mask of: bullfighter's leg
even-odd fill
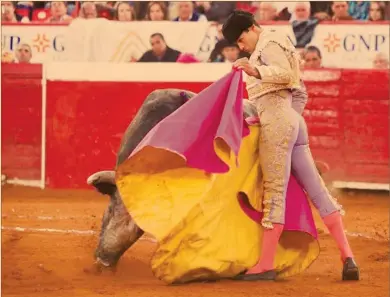
[[[261,131],[259,143],[261,148],[260,153],[260,159],[263,176],[264,195],[263,200],[263,218],[261,223],[264,228],[263,236],[261,257],[258,263],[243,275],[237,278],[245,280],[266,279],[274,279],[276,274],[274,270],[274,260],[276,253],[278,242],[284,227],[285,213],[285,201],[288,183],[291,170],[291,161],[292,151],[298,135],[299,122],[298,119],[298,113],[291,108],[291,93],[287,91],[281,91],[258,98],[256,104],[260,119]]]
[[[331,195],[316,168],[309,146],[308,136],[306,123],[302,116],[299,116],[299,131],[297,141],[292,152],[292,168],[294,175],[300,182],[307,193],[313,204],[318,210],[320,215],[332,236],[336,242],[341,254],[341,258],[344,264],[343,273],[343,279],[359,280],[359,271],[357,266],[353,259],[353,254],[347,238],[345,234],[341,215],[343,212],[341,205]]]

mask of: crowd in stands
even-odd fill
[[[348,1],[273,2],[243,1],[230,2],[210,1],[201,2],[187,1],[178,2],[168,1],[109,1],[103,2],[79,1],[2,1],[2,22],[21,22],[68,23],[77,18],[87,19],[104,18],[125,22],[145,20],[149,21],[198,22],[208,21],[213,23],[217,28],[218,33],[215,47],[207,62],[234,62],[237,58],[249,56],[240,50],[237,45],[228,43],[223,37],[221,31],[222,25],[227,16],[235,9],[239,9],[252,12],[259,23],[273,21],[281,21],[290,22],[296,38],[296,46],[302,55],[305,65],[316,68],[321,67],[321,54],[318,48],[310,44],[316,25],[323,21],[354,21],[373,22],[390,20],[390,2]],[[138,62],[173,62],[177,61],[186,62],[196,61],[195,57],[183,54],[167,45],[164,37],[160,32],[150,36],[151,49],[144,53]],[[31,61],[31,49],[25,45],[19,46],[15,55],[17,60],[27,49]],[[11,58],[2,56],[2,62],[7,61]],[[382,58],[378,56],[378,61]]]
[[[162,1],[109,1],[103,2],[79,1],[2,1],[2,22],[21,22],[40,21],[56,23],[68,22],[77,17],[88,19],[100,17],[122,21],[146,20],[155,21],[169,20],[174,21],[210,21],[221,22],[235,9],[240,9],[250,11],[255,14],[257,21],[294,21],[317,20],[343,21],[348,20],[377,21],[390,20],[390,3],[383,1],[374,2],[366,1],[339,1],[335,2],[325,1],[295,2],[276,2],[240,1],[234,2],[224,1],[184,2]]]

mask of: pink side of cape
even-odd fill
[[[243,118],[243,94],[242,71],[232,69],[232,72],[226,75],[195,96],[173,113],[156,125],[145,137],[133,152],[129,158],[146,146],[150,146],[165,149],[185,157],[188,167],[203,170],[210,173],[226,173],[230,168],[217,155],[214,149],[214,140],[221,137],[237,156],[241,145],[242,138],[249,134],[249,129]],[[285,230],[307,232],[316,238],[317,234],[311,210],[305,194],[296,179],[292,176],[289,183],[286,204]],[[240,201],[241,207],[246,214],[258,222],[263,214],[251,209]]]

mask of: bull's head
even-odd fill
[[[137,226],[131,217],[123,203],[115,184],[115,171],[101,171],[90,176],[87,181],[88,184],[94,186],[101,194],[110,196],[110,202],[103,216],[101,230],[99,237],[99,242],[95,252],[95,258],[97,263],[104,267],[115,267],[123,253],[129,248],[141,237],[144,232]]]

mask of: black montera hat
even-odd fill
[[[242,33],[256,23],[253,14],[245,11],[237,10],[230,14],[223,26],[222,31],[224,36],[228,41],[232,43],[236,42]]]

